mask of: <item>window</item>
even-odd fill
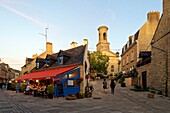
[[[129,62],[129,56],[127,54],[127,59],[125,60],[127,60],[126,64],[130,63]]]
[[[122,53],[124,53],[124,46],[122,49]]]
[[[74,86],[74,80],[68,80],[68,86]]]
[[[131,61],[135,60],[134,59],[134,52],[132,50],[131,55]]]
[[[127,43],[125,46],[125,52],[127,49]]]
[[[114,65],[112,65],[111,68],[111,72],[114,72]]]
[[[85,65],[84,69],[85,67],[85,72],[83,73],[87,73],[87,62],[85,60]]]
[[[129,42],[129,47],[132,43],[132,39],[130,39]]]
[[[49,67],[50,62],[48,58],[46,61],[46,66]]]
[[[63,64],[63,57],[59,57],[58,60],[58,64],[61,65]]]
[[[123,67],[125,64],[125,59],[123,59]]]
[[[64,76],[59,79],[61,80],[62,79],[66,79],[67,77],[67,75],[64,75]]]
[[[106,33],[103,33],[103,40],[106,40]]]
[[[36,63],[36,67],[38,70],[39,66],[39,62]]]
[[[78,71],[75,72],[70,74],[69,73],[69,78],[73,78],[78,76]]]

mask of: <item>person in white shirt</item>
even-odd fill
[[[29,91],[31,87],[30,87],[29,83],[26,88],[26,91]]]

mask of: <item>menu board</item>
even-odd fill
[[[57,84],[58,92],[58,94],[63,94],[64,93],[63,90],[63,84]]]

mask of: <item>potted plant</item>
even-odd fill
[[[22,92],[24,93],[26,89],[26,83],[22,83]]]
[[[55,85],[51,84],[49,86],[48,84],[47,91],[48,97],[51,99],[53,99],[54,91],[54,86]]]
[[[126,85],[124,81],[125,81],[125,77],[123,76],[122,76],[119,81],[119,82],[121,85],[121,87],[126,87]]]
[[[17,83],[13,82],[11,84],[11,90],[14,91],[15,91],[16,84]]]
[[[66,96],[66,100],[76,100],[77,99],[76,95],[72,94],[70,94]]]
[[[84,96],[82,92],[80,92],[76,93],[76,95],[77,99],[81,99],[85,97]]]

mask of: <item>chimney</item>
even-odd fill
[[[78,46],[78,43],[73,41],[70,45],[70,48],[74,48]]]
[[[88,45],[88,39],[84,39],[83,41],[83,45]]]
[[[34,59],[38,57],[37,53],[35,54],[33,54],[32,57]]]
[[[52,43],[48,42],[46,42],[46,52],[53,53],[52,50]]]
[[[151,22],[157,20],[155,21],[159,21],[160,16],[160,12],[156,11],[150,11],[147,15],[148,22],[149,20]]]
[[[119,52],[116,52],[116,56],[119,57]]]

